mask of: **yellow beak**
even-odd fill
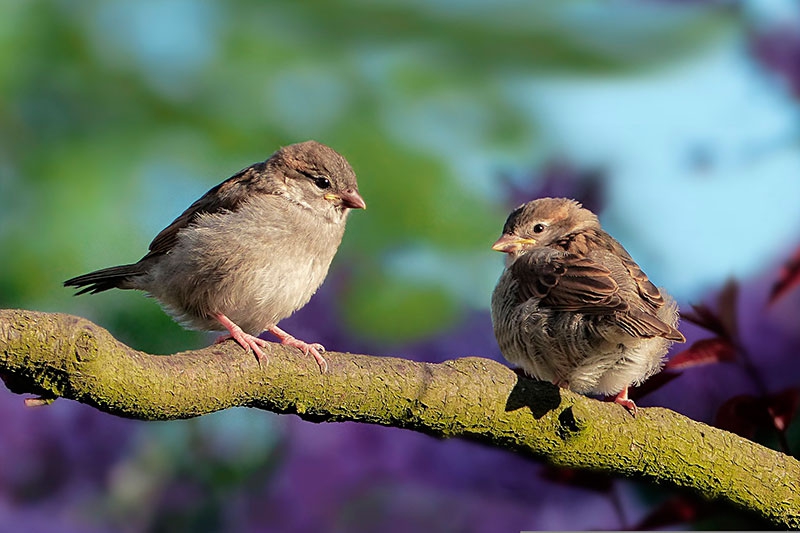
[[[529,238],[523,238],[507,234],[503,234],[492,246],[493,250],[505,253],[511,253],[520,249],[523,245],[530,244],[536,244],[536,240]]]

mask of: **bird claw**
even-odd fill
[[[232,338],[246,350],[252,350],[260,364],[262,360],[268,361],[267,357],[261,349],[261,347],[269,347],[269,342],[260,338],[247,333],[223,314],[218,314],[214,317],[229,331],[229,335],[224,335],[215,340],[215,344],[228,340]],[[267,330],[277,337],[281,344],[298,348],[306,355],[311,354],[314,358],[319,366],[322,373],[326,373],[328,369],[327,361],[320,354],[325,352],[325,347],[318,343],[307,343],[294,337],[276,326],[272,326]]]
[[[308,343],[297,338],[275,326],[268,330],[280,340],[281,344],[298,348],[306,355],[312,355],[320,368],[321,373],[326,373],[328,369],[328,363],[321,354],[325,352],[325,347],[318,343]]]
[[[328,368],[327,362],[321,354],[325,352],[325,347],[318,343],[308,343],[290,336],[289,338],[281,340],[281,344],[298,348],[306,355],[312,355],[319,366],[322,373],[326,373]]]
[[[638,409],[634,401],[628,397],[628,387],[626,387],[618,393],[614,399],[614,403],[620,404],[629,411],[635,419],[637,412]]]
[[[220,314],[214,317],[229,331],[229,334],[220,336],[215,340],[214,344],[218,344],[226,341],[230,339],[234,340],[246,350],[251,350],[255,356],[260,366],[263,361],[268,363],[268,356],[261,350],[261,346],[266,348],[269,344],[268,341],[259,338],[243,331],[239,326],[234,323],[224,315]]]
[[[567,380],[560,379],[558,380],[554,380],[553,383],[556,386],[562,389],[569,389],[569,381]]]
[[[254,354],[260,365],[263,362],[268,363],[268,357],[260,347],[268,347],[268,341],[267,341],[241,331],[236,335],[233,334],[223,335],[217,338],[214,342],[214,344],[219,344],[228,340],[233,339],[246,350],[251,350]]]

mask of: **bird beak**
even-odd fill
[[[513,235],[503,234],[492,246],[493,250],[505,253],[513,253],[520,249],[523,245],[530,244],[536,244],[535,239],[531,239],[521,238]]]
[[[366,209],[366,203],[357,191],[350,189],[341,193],[330,193],[325,195],[324,198],[329,201],[334,202],[335,205],[341,206],[353,209]]]

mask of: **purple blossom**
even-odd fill
[[[782,78],[795,97],[800,97],[800,31],[796,28],[786,26],[756,33],[751,36],[751,49],[756,58],[768,68]]]
[[[506,175],[501,177],[506,192],[505,202],[509,210],[515,208],[521,204],[537,198],[546,197],[566,197],[574,199],[582,203],[584,207],[594,212],[600,212],[605,202],[605,191],[603,186],[604,172],[599,169],[578,169],[574,164],[563,158],[553,158],[540,169],[519,175]]]

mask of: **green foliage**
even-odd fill
[[[395,278],[384,269],[383,257],[416,242],[444,253],[483,249],[497,231],[503,215],[495,197],[488,197],[462,173],[458,153],[488,151],[530,161],[537,148],[537,125],[524,118],[506,90],[513,80],[549,72],[576,74],[624,73],[665,64],[709,40],[727,22],[714,10],[641,8],[614,19],[615,8],[595,13],[587,2],[473,4],[461,7],[445,3],[267,2],[13,2],[0,5],[0,246],[4,251],[0,272],[0,306],[31,305],[70,311],[93,309],[115,327],[132,320],[149,326],[121,333],[134,345],[156,349],[153,339],[165,336],[182,341],[168,321],[152,319],[150,303],[110,305],[110,299],[74,300],[59,286],[62,279],[93,268],[138,260],[150,238],[206,188],[285,144],[313,137],[342,151],[355,166],[369,210],[353,216],[339,263],[367,262],[369,274],[347,300],[349,321],[360,330],[397,339],[421,336],[452,319],[462,302],[456,292],[414,285],[414,276]],[[619,43],[637,40],[635,52]]]
[[[441,287],[403,282],[379,275],[367,275],[361,278],[348,294],[345,303],[346,318],[351,325],[360,330],[362,335],[367,335],[378,341],[388,343],[399,341],[413,336],[429,334],[439,330],[444,326],[452,322],[457,311],[450,296]]]

